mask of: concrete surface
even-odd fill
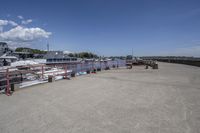
[[[159,70],[154,70],[150,69],[146,70],[144,66],[131,69],[125,69],[106,71],[96,74],[78,77],[71,80],[64,80],[53,83],[49,83],[32,87],[17,91],[11,96],[0,95],[0,133],[200,133],[200,68],[186,65],[159,63]]]

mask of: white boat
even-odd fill
[[[72,72],[72,70],[68,70],[66,71],[63,69],[57,68],[53,68],[50,70],[44,71],[43,75],[44,73],[43,77],[44,76],[45,79],[49,77],[47,76],[55,76],[62,75],[66,74],[67,71],[67,75],[68,74]],[[39,74],[41,75],[42,73],[42,71],[39,71],[39,72],[36,73]]]

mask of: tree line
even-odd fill
[[[46,51],[45,51],[37,49],[28,48],[22,47],[18,47],[20,48],[16,48],[15,51],[16,52],[28,52],[32,54],[45,54],[48,52]]]
[[[77,53],[72,53],[66,54],[71,57],[84,58],[98,58],[98,55],[95,54],[90,52],[81,52]],[[16,48],[15,52],[28,52],[32,54],[46,54],[47,52],[48,51],[38,50],[40,49],[35,49],[24,47],[18,47],[20,48]]]
[[[95,54],[90,52],[82,52],[78,53],[70,53],[67,55],[71,57],[84,58],[90,58],[88,59],[93,58],[98,58],[98,55]]]

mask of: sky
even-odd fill
[[[48,42],[50,46],[50,50],[63,50],[75,52],[86,51],[95,53],[102,56],[124,56],[132,53],[137,56],[167,55],[184,56],[195,56],[200,57],[200,0],[0,0],[0,41],[8,42],[9,46],[14,48],[19,47],[30,47],[45,50]]]

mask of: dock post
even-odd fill
[[[101,61],[100,59],[100,68],[102,71],[102,66]]]
[[[81,72],[83,72],[82,63],[82,61],[80,65],[81,65],[80,68],[81,66],[80,71]]]
[[[92,73],[96,73],[96,69],[94,63],[94,61],[92,61]]]
[[[44,79],[44,66],[42,64],[42,79]]]
[[[65,66],[65,75],[67,79],[67,63]]]
[[[7,67],[6,72],[6,79],[7,83],[6,90],[6,95],[9,96],[11,95],[10,90],[10,84],[9,73],[9,69]]]
[[[65,70],[64,79],[69,79],[67,76],[67,64],[65,64],[64,67]]]

